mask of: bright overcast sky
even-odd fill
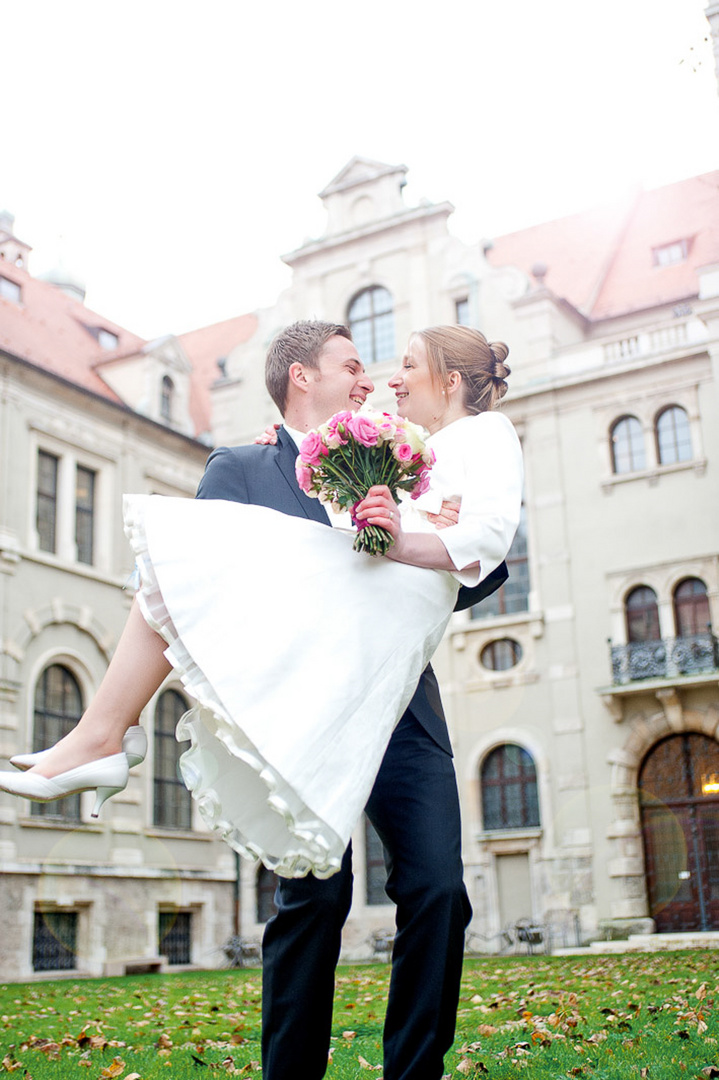
[[[498,235],[608,201],[639,183],[649,188],[719,167],[719,99],[702,0],[450,0],[426,5],[416,0],[368,0],[352,5],[332,0],[202,0],[0,0],[3,90],[0,206],[16,216],[16,233],[34,248],[30,270],[37,275],[60,263],[87,283],[87,305],[144,337],[178,333],[270,304],[291,277],[279,256],[324,231],[324,215],[317,194],[355,154],[409,167],[406,202],[450,200],[457,208],[450,228],[467,242]]]

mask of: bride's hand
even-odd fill
[[[272,425],[269,425],[261,435],[256,436],[253,442],[260,445],[275,445],[277,442],[277,432],[280,426],[279,422]]]
[[[384,529],[392,535],[395,545],[390,550],[394,554],[403,537],[400,509],[387,486],[381,486],[377,485],[370,488],[366,497],[356,507],[354,513],[358,520]]]

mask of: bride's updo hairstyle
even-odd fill
[[[432,375],[446,391],[450,372],[457,371],[462,377],[463,403],[471,415],[494,409],[507,392],[506,378],[511,372],[505,361],[510,350],[504,342],[489,342],[480,331],[469,327],[448,325],[428,328],[415,333],[424,342]]]

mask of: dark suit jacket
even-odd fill
[[[267,507],[292,516],[305,517],[329,525],[327,513],[320,502],[305,495],[298,486],[295,475],[296,446],[284,428],[279,428],[277,445],[251,445],[231,448],[223,447],[216,449],[210,456],[197,493],[198,498],[227,500]],[[442,748],[452,754],[436,679],[429,666],[423,674],[408,710]],[[501,585],[508,575],[504,562],[475,589],[460,589],[456,610],[461,610],[479,602]]]

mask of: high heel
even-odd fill
[[[0,772],[0,790],[39,802],[48,802],[89,790],[96,790],[96,800],[91,816],[96,818],[104,802],[113,795],[123,790],[127,786],[129,770],[126,753],[118,753],[77,767],[51,778],[35,775]]]
[[[134,725],[127,729],[122,741],[122,750],[127,757],[128,767],[132,768],[142,763],[145,759],[148,747],[148,741],[144,728],[140,725]],[[43,757],[49,753],[49,749],[32,753],[15,755],[9,759],[11,765],[22,771],[28,770],[41,761]]]

